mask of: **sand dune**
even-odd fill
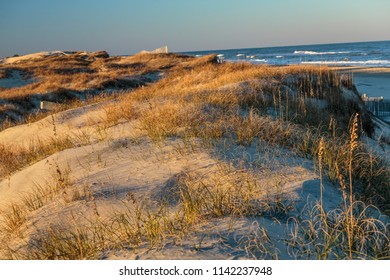
[[[0,132],[0,210],[0,259],[323,259],[351,258],[347,240],[350,234],[349,202],[355,205],[357,238],[364,240],[353,258],[388,258],[388,221],[386,200],[389,169],[385,154],[389,152],[388,139],[380,133],[350,81],[331,71],[308,66],[273,67],[244,64],[217,64],[214,56],[194,58],[164,54],[145,54],[124,59],[124,73],[152,61],[146,74],[166,71],[163,76],[144,86],[122,92],[114,98],[98,99],[89,105],[78,103],[73,108],[49,114],[41,119],[12,126]],[[349,190],[356,186],[355,197],[348,196]]]
[[[127,193],[134,193],[136,197],[150,197],[178,174],[184,172],[206,178],[217,173],[218,166],[226,164],[206,153],[196,152],[181,155],[175,150],[177,145],[184,144],[179,140],[168,140],[161,146],[144,139],[143,133],[136,129],[136,124],[129,123],[109,128],[107,132],[109,139],[103,142],[95,142],[90,145],[69,149],[50,156],[14,174],[0,183],[1,208],[6,208],[10,201],[17,201],[38,186],[54,184],[56,179],[56,169],[67,170],[74,188],[90,187],[102,216],[106,217],[116,211],[123,210],[122,201],[125,201]],[[142,246],[132,253],[126,250],[109,253],[108,258],[140,258],[197,259],[201,258],[214,259],[237,258],[245,257],[245,250],[236,248],[237,242],[233,238],[242,238],[245,232],[250,231],[255,222],[261,224],[272,233],[272,240],[280,246],[275,248],[282,253],[281,257],[287,257],[285,246],[280,240],[287,238],[284,232],[286,219],[275,223],[272,218],[237,219],[226,218],[209,225],[175,247],[168,245],[162,250],[148,250]],[[268,168],[269,177],[262,177],[264,182],[272,182],[275,172],[284,178],[279,190],[292,202],[296,215],[302,211],[307,202],[314,203],[319,196],[319,176],[309,167],[313,164],[308,160],[291,157],[286,162],[282,159],[273,159]],[[80,218],[94,217],[93,207],[81,201],[67,203],[60,197],[42,209],[35,212],[29,219],[29,224],[42,227],[49,224],[69,219],[70,212]],[[84,108],[71,110],[56,114],[53,120],[60,120],[56,124],[58,133],[68,133],[72,135],[87,129],[91,132],[90,139],[99,138],[93,131],[93,126],[86,125],[88,119],[95,119],[100,114],[97,105]],[[32,124],[14,127],[0,133],[0,142],[7,142],[11,139],[26,145],[37,138],[53,137],[51,117]],[[341,201],[340,191],[329,182],[325,182],[324,204],[327,209],[337,207]],[[205,237],[201,246],[213,248],[207,252],[194,250],[194,239],[200,239]],[[233,236],[231,242],[223,242],[220,236],[227,233]],[[141,136],[139,144],[134,144],[130,140]],[[244,149],[243,154],[252,152]],[[233,222],[233,229],[229,228]],[[35,234],[33,230],[29,235]]]

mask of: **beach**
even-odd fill
[[[360,94],[367,94],[368,97],[379,97],[383,96],[385,100],[390,100],[390,68],[380,67],[372,67],[374,68],[366,67],[336,67],[335,69],[342,72],[346,73],[350,73],[353,75],[353,79],[354,83],[358,90]]]
[[[104,52],[62,52],[57,55],[19,57],[10,64],[0,64],[1,82],[8,86],[0,89],[2,101],[0,115],[4,119],[0,135],[0,259],[156,259],[160,260],[181,259],[285,259],[370,259],[387,256],[389,197],[387,190],[390,174],[388,163],[389,140],[388,125],[369,115],[351,83],[328,66],[303,65],[281,66],[226,62],[220,64],[215,54],[197,57],[171,53],[110,57]],[[352,73],[358,84],[384,91],[389,73],[386,69],[337,68],[345,73]],[[351,218],[364,230],[358,237],[362,244],[351,257],[352,247],[336,238],[329,243],[328,234],[335,234],[347,240]],[[50,109],[36,109],[41,102],[57,105]],[[356,216],[351,217],[353,205],[362,206]],[[334,223],[330,229],[327,217],[335,217]],[[80,102],[81,94],[95,94]],[[369,186],[359,193],[359,186]]]
[[[390,273],[384,261],[390,259],[390,32],[390,1],[307,1],[173,1],[69,1],[1,1],[0,61],[0,275],[21,279],[113,279],[126,277],[155,278],[208,279],[212,276],[232,278],[312,279],[325,274],[354,280],[381,277]]]
[[[335,67],[336,71],[341,71],[342,73],[351,74],[353,78],[353,82],[360,95],[365,95],[370,98],[382,98],[386,102],[390,101],[390,68],[384,67]],[[381,119],[389,122],[390,120],[389,113],[385,113],[388,111],[388,107],[382,107],[382,112]],[[374,104],[368,105],[367,103],[367,109],[372,111]],[[388,106],[387,104],[382,106]]]

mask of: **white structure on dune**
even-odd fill
[[[158,54],[164,53],[168,53],[168,46],[163,46],[161,47],[151,51],[142,50],[140,53]]]
[[[40,101],[40,109],[43,110],[48,111],[52,111],[58,109],[62,106],[62,104],[48,101]]]

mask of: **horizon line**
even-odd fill
[[[318,43],[302,44],[294,45],[296,44],[290,45],[278,45],[272,46],[252,47],[235,48],[219,49],[208,49],[194,50],[178,51],[178,53],[196,52],[215,51],[220,51],[241,50],[260,49],[271,48],[275,48],[292,47],[311,46],[332,45],[345,44],[366,43],[375,43],[386,42],[390,42],[390,39],[387,39],[383,40],[363,41],[358,41],[338,42]]]

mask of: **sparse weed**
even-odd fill
[[[291,253],[294,257],[301,259],[388,259],[390,252],[390,243],[388,225],[379,218],[374,216],[374,213],[379,213],[379,211],[371,206],[367,206],[362,202],[356,201],[346,209],[336,209],[324,212],[322,207],[318,204],[311,208],[309,207],[304,211],[301,219],[294,219],[290,220],[290,235],[287,242]],[[353,226],[351,229],[351,221],[353,221]]]
[[[26,259],[51,260],[71,260],[96,259],[101,258],[106,246],[104,238],[105,232],[105,228],[98,224],[86,226],[81,226],[74,223],[71,227],[51,226],[50,228],[39,233],[38,237],[31,240],[29,244],[28,252],[21,253],[19,257]]]
[[[7,212],[3,212],[3,231],[21,237],[22,228],[31,212],[38,210],[61,194],[65,203],[84,199],[94,214],[93,219],[80,223],[72,217],[67,226],[54,224],[47,228],[38,230],[19,253],[9,248],[10,256],[31,259],[101,259],[108,250],[129,250],[142,246],[159,248],[169,241],[176,241],[196,232],[198,225],[207,224],[213,219],[235,218],[254,219],[261,217],[287,219],[294,205],[285,192],[286,178],[274,166],[265,172],[260,172],[262,162],[240,160],[234,150],[254,148],[255,156],[284,157],[286,150],[314,161],[320,177],[320,198],[318,204],[307,207],[301,216],[289,219],[288,228],[290,235],[287,241],[291,257],[303,259],[389,259],[389,238],[388,225],[376,213],[389,211],[389,185],[390,171],[386,160],[368,151],[358,138],[361,134],[371,135],[373,126],[370,118],[358,101],[345,98],[343,92],[346,88],[353,89],[350,78],[339,75],[330,69],[304,66],[273,67],[238,63],[215,64],[213,55],[197,59],[172,55],[138,55],[128,58],[89,62],[83,62],[77,57],[73,58],[80,64],[71,77],[41,69],[70,84],[73,90],[85,88],[87,80],[96,88],[129,86],[130,82],[119,78],[131,74],[144,74],[152,70],[165,71],[165,78],[148,86],[122,92],[114,97],[99,100],[95,97],[93,102],[116,100],[105,104],[106,117],[93,124],[94,131],[81,130],[75,139],[59,135],[54,116],[52,116],[53,138],[46,142],[38,141],[26,149],[0,144],[0,176],[7,176],[24,166],[57,152],[79,144],[91,144],[93,138],[102,141],[110,140],[109,128],[126,121],[135,122],[155,144],[156,150],[147,151],[157,162],[166,164],[173,156],[188,157],[197,152],[206,152],[218,162],[204,172],[187,171],[179,175],[168,195],[157,201],[150,201],[129,192],[122,208],[108,217],[99,209],[98,197],[86,183],[83,190],[71,186],[70,169],[61,169],[54,164],[54,183],[46,187],[38,186],[30,193],[23,195],[22,204],[12,204]],[[265,228],[256,223],[255,230],[239,240],[239,245],[250,258],[279,258],[279,254]],[[323,183],[325,176],[340,185],[344,203],[340,209],[324,211]],[[118,140],[110,145],[113,149],[128,148],[129,144],[140,144],[140,138]],[[8,99],[25,95],[24,90],[3,92]],[[99,167],[106,167],[107,162],[97,153]],[[164,150],[165,140],[175,143],[170,151]],[[358,195],[368,203],[375,203],[379,209],[357,200]],[[39,90],[47,87],[49,79],[37,86]],[[52,83],[49,90],[58,91],[59,84]],[[53,64],[61,64],[65,61],[54,59]],[[67,90],[56,93],[67,95]]]
[[[19,237],[23,237],[23,232],[21,228],[25,223],[27,220],[27,209],[23,206],[15,203],[11,203],[7,209],[2,211],[2,224],[0,230],[11,236],[14,235]]]
[[[258,224],[258,222],[254,222],[252,226],[254,229],[249,232],[241,238],[238,242],[238,246],[245,248],[246,253],[249,258],[260,259],[270,259],[275,260],[279,259],[279,254],[278,250],[274,245],[268,233],[266,228]]]
[[[266,186],[259,182],[255,175],[248,172],[233,169],[224,171],[220,169],[221,171],[209,175],[209,179],[201,180],[197,179],[190,176],[182,177],[178,183],[180,192],[181,201],[185,215],[189,221],[209,217],[241,216],[246,217],[270,215],[271,216],[285,216],[291,208],[288,201],[283,197],[283,192],[280,188],[279,182],[275,182],[275,187]]]
[[[10,174],[27,165],[33,163],[57,152],[64,150],[68,148],[74,147],[74,143],[70,137],[64,136],[66,137],[60,137],[52,138],[46,141],[38,140],[30,143],[29,147],[19,147],[13,144],[5,145],[0,143],[0,177]]]

